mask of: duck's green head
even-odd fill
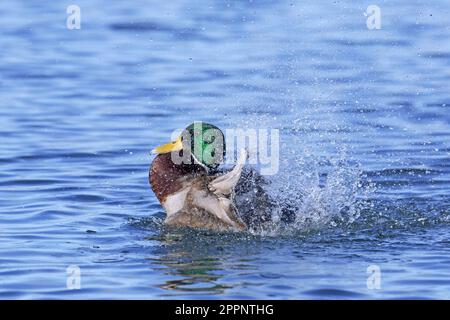
[[[219,128],[211,124],[199,121],[198,121],[191,124],[183,130],[180,136],[174,141],[160,146],[151,151],[154,153],[160,154],[172,152],[176,153],[172,160],[177,160],[183,158],[184,163],[194,162],[210,169],[213,169],[220,165],[224,158],[226,151],[224,134]]]

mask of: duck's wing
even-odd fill
[[[210,192],[202,190],[197,189],[192,191],[190,195],[191,205],[195,208],[200,208],[213,215],[220,220],[227,226],[232,227],[236,230],[245,230],[246,226],[237,215],[235,209],[233,202],[229,199],[223,196],[219,196]]]
[[[233,193],[234,189],[238,182],[241,176],[242,170],[245,164],[247,157],[247,152],[245,149],[241,149],[237,162],[234,168],[229,172],[216,178],[209,183],[209,189],[217,195],[229,195]]]
[[[247,157],[247,151],[241,150],[235,166],[231,171],[223,175],[213,178],[213,180],[209,177],[200,177],[198,181],[192,185],[192,187],[188,195],[188,201],[192,208],[199,208],[214,215],[223,222],[226,226],[230,226],[237,230],[245,230],[246,226],[238,216],[233,202],[234,188],[238,182]],[[205,181],[208,186],[205,191]],[[208,180],[202,180],[205,178]]]

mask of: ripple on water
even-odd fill
[[[386,1],[386,22],[400,15],[403,20],[389,25],[389,32],[370,32],[354,19],[363,12],[349,0],[330,9],[329,4],[313,2],[290,6],[283,2],[196,2],[181,0],[131,8],[128,3],[100,0],[88,6],[102,15],[80,33],[49,25],[47,21],[61,21],[61,9],[55,1],[42,1],[26,8],[14,0],[2,7],[0,47],[0,101],[0,299],[200,298],[297,299],[448,298],[450,194],[448,61],[450,49],[443,12],[450,8],[448,2],[438,1],[433,10],[420,3],[410,7]],[[279,174],[270,178],[267,190],[279,204],[270,213],[276,218],[281,217],[280,207],[295,208],[294,224],[289,227],[280,222],[252,233],[221,234],[164,226],[164,211],[148,187],[149,150],[168,139],[173,129],[182,128],[194,120],[206,120],[224,128],[274,128],[280,130]],[[382,271],[382,290],[367,290],[367,266],[377,264]],[[67,266],[80,266],[82,290],[67,290]]]

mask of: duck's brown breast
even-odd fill
[[[164,202],[168,195],[173,194],[180,190],[184,186],[184,182],[190,177],[194,177],[199,174],[206,173],[204,168],[196,164],[188,165],[184,164],[178,165],[173,163],[170,152],[165,154],[159,154],[152,162],[149,172],[149,182],[155,194],[160,202]]]

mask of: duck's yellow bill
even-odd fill
[[[157,147],[150,152],[153,154],[161,154],[168,153],[174,151],[178,151],[183,149],[182,141],[180,136],[176,141],[173,141],[169,143],[161,145]]]

